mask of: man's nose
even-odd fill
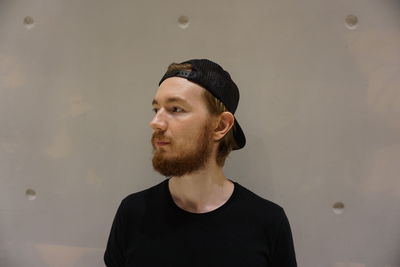
[[[162,131],[166,130],[167,123],[166,122],[164,118],[163,113],[160,109],[154,116],[152,120],[151,120],[149,124],[151,128],[155,131]]]

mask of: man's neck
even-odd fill
[[[216,165],[210,165],[206,168],[190,174],[179,177],[172,177],[169,182],[169,189],[175,203],[181,208],[190,212],[197,213],[202,213],[211,211],[219,207],[225,203],[233,193],[234,185],[224,174],[222,168]]]

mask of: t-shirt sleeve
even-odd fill
[[[114,218],[108,240],[106,249],[104,255],[104,261],[107,267],[123,267],[125,263],[124,254],[124,231],[123,208],[123,202],[122,200]]]
[[[278,227],[277,237],[276,238],[274,247],[274,251],[272,259],[272,267],[297,267],[297,265],[294,247],[292,234],[289,222],[287,217],[283,209],[281,211],[281,221]]]

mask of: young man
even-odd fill
[[[159,84],[159,88],[152,103],[155,114],[150,124],[153,131],[151,142],[153,147],[153,168],[168,178],[153,187],[130,195],[123,199],[118,209],[112,225],[104,258],[106,265],[110,267],[135,266],[197,266],[208,267],[212,266],[275,267],[297,267],[290,225],[284,211],[280,206],[258,196],[241,185],[225,176],[222,169],[226,158],[231,151],[244,147],[246,142],[244,134],[234,116],[239,100],[239,90],[228,74],[217,63],[204,59],[171,64]]]

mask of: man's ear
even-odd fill
[[[218,141],[224,137],[229,131],[233,126],[234,122],[234,117],[232,113],[230,112],[224,112],[220,114],[216,121],[216,126],[214,129],[214,137],[215,141]]]

